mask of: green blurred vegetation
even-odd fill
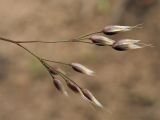
[[[103,13],[107,11],[110,7],[110,5],[109,0],[98,0],[97,5],[98,10]]]

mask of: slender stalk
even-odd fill
[[[87,38],[85,38],[80,40],[73,39],[75,40],[71,40],[57,41],[17,41],[8,39],[1,37],[0,38],[2,40],[3,40],[14,43],[19,43],[17,44],[22,43],[66,43],[77,42],[81,43],[94,44],[90,42],[81,41]]]
[[[69,42],[79,42],[88,43],[92,44],[93,43],[82,41],[57,41],[53,42],[49,41],[51,42],[47,41],[17,41],[2,37],[0,37],[0,40],[12,43],[17,45],[25,50],[35,57],[42,63],[43,61],[43,65],[45,65],[44,62],[45,61],[56,63],[65,65],[69,65],[70,67],[70,64],[62,62],[50,60],[38,57],[37,55],[32,52],[22,45],[19,43],[32,43],[36,42],[45,43],[54,43]]]
[[[50,72],[48,68],[51,68],[56,71],[59,76],[67,83],[69,81],[70,81],[76,85],[77,85],[77,86],[81,91],[82,89],[82,87],[80,86],[70,78],[63,73],[59,71],[58,71],[54,68],[48,64],[46,62],[45,65],[49,72],[53,79],[54,77],[51,72]]]
[[[66,82],[67,84],[67,81],[71,81],[72,82],[76,85],[77,85],[80,90],[82,90],[82,88],[75,82],[67,76],[61,72],[58,72],[58,73]]]
[[[96,31],[98,32],[93,32],[80,37],[73,39],[74,40],[80,40],[91,35],[99,33],[102,33],[102,31]]]
[[[49,69],[50,65],[49,65],[43,61],[42,62],[42,63],[45,67],[49,73],[53,80],[54,78],[54,77],[52,73],[51,73]],[[54,69],[53,66],[52,68]]]
[[[17,45],[28,52],[29,53],[33,56],[38,60],[39,60],[41,64],[45,67],[51,76],[53,79],[53,77],[48,68],[49,67],[51,66],[49,65],[43,61],[46,61],[60,64],[69,65],[70,67],[70,64],[57,61],[49,60],[42,58],[41,58],[26,48],[22,45],[18,43],[16,43],[18,42],[10,39],[9,39],[1,37],[0,36],[0,40],[12,43]],[[67,80],[65,78],[67,77],[62,73],[58,72],[59,73],[62,78],[63,76],[63,79]],[[69,79],[68,77],[67,79]]]
[[[36,55],[32,52],[20,44],[16,42],[18,41],[16,41],[9,39],[1,37],[0,36],[0,40],[12,43],[17,45],[22,48],[28,52],[40,61],[41,61],[41,58]]]
[[[64,41],[15,41],[18,43],[68,43],[75,42],[84,43],[93,44],[91,42],[87,42],[78,40],[77,41],[73,40],[75,41],[71,40],[68,40]]]
[[[44,61],[55,63],[66,65],[71,66],[69,65],[71,64],[62,62],[50,60],[42,58],[43,62]]]
[[[51,76],[53,79],[53,77],[49,70],[48,69],[47,65],[46,64],[43,60],[43,59],[39,57],[35,54],[20,44],[13,40],[8,39],[0,37],[0,40],[12,43],[17,45],[25,50],[37,59],[47,70]]]
[[[45,64],[47,68],[51,68],[55,70],[56,71],[57,71],[57,74],[62,77],[65,81],[65,82],[70,81],[77,85],[80,89],[82,89],[79,85],[70,78],[63,73],[59,71],[56,70],[56,69],[49,65],[50,64],[45,63]],[[51,76],[53,75],[51,74],[50,72]]]

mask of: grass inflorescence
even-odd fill
[[[20,47],[29,53],[39,61],[44,67],[47,70],[53,81],[53,83],[56,89],[62,93],[67,96],[69,96],[66,87],[68,88],[75,93],[80,95],[83,99],[94,105],[98,107],[103,108],[103,106],[94,96],[89,90],[84,88],[79,85],[73,80],[66,75],[61,69],[53,66],[48,63],[54,63],[64,65],[69,67],[75,71],[76,72],[83,74],[89,75],[91,76],[95,74],[92,70],[79,63],[68,63],[59,61],[49,60],[45,58],[40,57],[31,51],[27,48],[22,45],[25,44],[30,44],[37,43],[48,44],[67,43],[71,42],[82,43],[93,45],[102,46],[109,46],[114,49],[118,51],[125,51],[133,49],[138,49],[146,47],[152,47],[152,45],[143,43],[140,42],[140,40],[128,39],[124,39],[116,41],[109,38],[107,36],[113,35],[117,34],[121,32],[125,32],[130,31],[134,29],[142,27],[141,26],[141,24],[137,24],[139,25],[132,26],[128,26],[112,25],[104,27],[102,30],[84,35],[80,37],[62,41],[20,41],[9,39],[2,37],[0,37],[1,42],[2,41],[5,41],[9,43],[12,43]],[[61,77],[61,79],[57,79],[57,75]],[[64,80],[64,82],[61,81]]]

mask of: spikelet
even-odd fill
[[[74,70],[80,73],[86,74],[90,76],[93,76],[94,74],[94,72],[86,67],[78,63],[72,63],[70,64]]]
[[[66,83],[69,89],[70,88],[73,92],[78,93],[80,92],[80,88],[75,82],[68,80],[67,79]]]
[[[100,35],[92,35],[89,39],[95,44],[99,46],[104,46],[108,45],[111,46],[115,41],[104,36]]]
[[[143,24],[137,24],[139,25],[131,26],[127,26],[113,25],[107,26],[103,28],[102,32],[107,35],[112,35],[116,34],[120,32],[126,32],[136,28],[142,28],[140,26]]]
[[[66,91],[64,86],[62,82],[60,80],[53,78],[53,83],[57,90],[61,92],[65,95],[68,96],[68,95],[67,91]]]
[[[58,67],[49,67],[48,69],[51,74],[54,75],[58,75],[58,72],[60,72],[64,74],[66,74],[63,70]]]
[[[103,106],[94,96],[89,90],[85,89],[81,89],[81,94],[84,99],[88,101],[94,105],[98,107],[103,108]]]
[[[120,51],[124,51],[132,49],[137,49],[144,48],[140,45],[138,45],[138,42],[141,40],[124,39],[117,41],[112,45],[112,49],[113,48],[116,50]]]

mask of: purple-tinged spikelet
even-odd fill
[[[120,32],[126,32],[131,30],[135,28],[142,28],[140,26],[143,24],[137,24],[139,25],[131,26],[124,26],[116,25],[112,25],[104,27],[105,28],[101,31],[105,34],[108,35],[112,35],[116,34]]]
[[[80,89],[80,88],[75,82],[68,80],[67,79],[66,83],[69,89],[70,88],[73,92],[78,93],[79,93]]]
[[[141,40],[124,39],[122,40],[116,41],[112,46],[115,50],[122,51],[124,51],[132,49],[139,49],[144,47],[140,45],[137,43]]]
[[[53,81],[53,83],[57,90],[61,92],[65,95],[68,96],[68,95],[67,91],[66,91],[64,86],[62,82],[59,80],[54,78]]]
[[[78,63],[72,63],[70,64],[74,70],[80,73],[86,74],[91,76],[95,73],[93,71],[82,65]]]
[[[99,46],[106,46],[107,45],[111,46],[115,41],[111,39],[101,35],[92,35],[89,39],[95,44]]]
[[[98,107],[103,108],[102,104],[98,101],[90,91],[86,89],[82,89],[81,92],[82,97],[86,100],[93,104],[94,105],[96,105]]]

